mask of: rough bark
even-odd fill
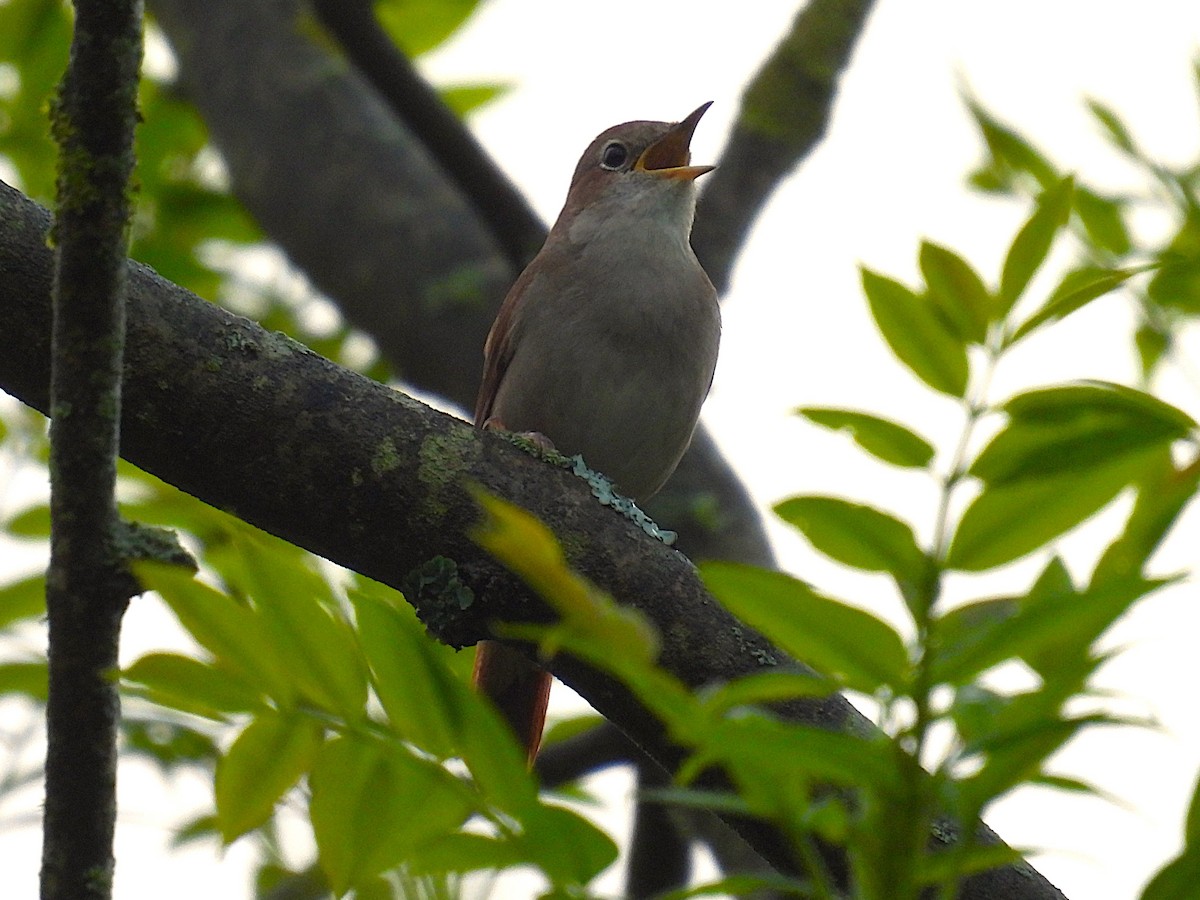
[[[141,55],[141,5],[139,0],[78,0],[69,64],[52,110],[52,127],[60,151],[53,261],[53,328],[43,328],[43,338],[53,334],[47,410],[50,414],[51,552],[47,583],[49,681],[41,894],[44,900],[104,900],[111,897],[116,803],[117,736],[120,712],[117,687],[109,675],[117,665],[120,622],[132,585],[123,570],[115,492],[119,437],[130,206],[126,188],[132,169],[137,86]],[[49,249],[40,254],[48,266]]]

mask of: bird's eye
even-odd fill
[[[603,168],[610,170],[618,170],[624,165],[628,158],[629,152],[626,146],[616,140],[607,144],[602,151],[601,156],[601,164]]]

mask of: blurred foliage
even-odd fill
[[[1049,756],[1083,729],[1121,723],[1112,714],[1076,712],[1108,655],[1096,643],[1118,617],[1167,580],[1150,574],[1153,553],[1194,497],[1200,477],[1193,417],[1153,395],[1157,376],[1178,363],[1178,336],[1200,313],[1200,162],[1174,169],[1149,157],[1115,112],[1096,100],[1087,104],[1103,137],[1145,177],[1145,192],[1119,196],[1063,171],[1028,139],[968,98],[987,152],[970,183],[983,191],[1031,205],[996,274],[987,279],[954,249],[925,241],[918,250],[921,286],[863,269],[865,296],[883,339],[914,376],[961,409],[962,435],[942,448],[902,415],[810,406],[797,412],[816,426],[849,434],[860,449],[887,465],[930,474],[941,494],[936,520],[917,528],[897,512],[843,497],[801,496],[780,502],[776,512],[831,560],[890,578],[909,615],[902,628],[788,575],[717,563],[704,567],[705,582],[730,609],[822,675],[767,671],[694,695],[655,665],[655,631],[568,570],[550,535],[524,514],[485,498],[493,523],[478,539],[555,603],[563,618],[554,628],[524,631],[550,647],[577,653],[625,681],[692,754],[678,785],[657,795],[662,802],[746,813],[781,825],[811,861],[815,837],[848,847],[857,898],[905,898],[932,884],[950,898],[957,875],[1008,860],[1007,852],[963,842],[949,852],[932,853],[925,843],[939,808],[966,822],[1020,784],[1089,791],[1048,768]],[[203,768],[214,775],[213,811],[178,827],[177,842],[253,840],[261,852],[255,889],[315,897],[351,890],[359,897],[456,897],[464,872],[536,866],[555,896],[580,896],[617,854],[612,840],[576,813],[541,794],[495,713],[466,688],[470,659],[431,642],[398,594],[271,539],[122,462],[123,514],[134,520],[179,530],[202,565],[202,577],[147,563],[139,574],[162,597],[194,645],[150,650],[124,670],[124,749],[170,772]],[[224,172],[200,119],[164,76],[142,82],[133,255],[199,295],[226,302],[331,357],[385,379],[387,369],[294,274],[249,278],[245,261],[262,252],[263,237],[224,187]],[[55,176],[45,108],[65,63],[70,8],[58,0],[12,0],[0,6],[0,152],[25,192],[48,203]],[[995,400],[987,386],[1014,346],[1095,302],[1127,302],[1137,313],[1129,344],[1141,367],[1137,386],[1085,381],[1043,386]],[[45,696],[45,660],[29,648],[44,611],[44,580],[36,574],[0,587],[0,697],[38,711]],[[825,732],[776,720],[765,705],[837,689],[873,696],[890,740]],[[476,8],[476,0],[379,0],[376,12],[397,43],[416,54],[446,41]],[[1055,541],[1123,494],[1133,494],[1132,509],[1087,578],[1077,584],[1055,552]],[[0,405],[0,472],[13,481],[45,474],[45,424],[34,412]],[[947,606],[941,588],[950,572],[985,572],[1032,554],[1041,556],[1040,574],[1026,591]],[[1184,850],[1146,889],[1144,900],[1186,896],[1200,870],[1200,796],[1193,801]],[[280,852],[278,818],[287,808],[305,811],[317,848],[318,864],[293,869]],[[45,502],[35,502],[5,519],[2,537],[39,549],[50,528]],[[734,875],[703,888],[741,894],[761,888],[833,896],[819,869],[809,884]],[[1037,675],[1035,688],[1003,692],[988,677],[1011,660]],[[718,796],[696,788],[690,779],[710,764],[730,771],[737,793]],[[15,755],[0,776],[0,801],[37,780]],[[446,92],[460,112],[488,99],[499,89],[479,84]],[[1170,221],[1165,239],[1151,244],[1134,225],[1144,210]],[[1065,273],[1051,272],[1045,262],[1056,247],[1075,255]],[[985,419],[1001,425],[978,453],[971,438]],[[563,725],[554,739],[594,726],[591,717]],[[852,805],[820,784],[852,790],[862,801]]]

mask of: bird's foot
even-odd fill
[[[483,428],[487,430],[496,430],[507,431],[511,436],[529,444],[543,453],[556,453],[557,449],[549,438],[537,431],[523,431],[515,432],[508,429],[501,420],[493,416],[485,421]]]

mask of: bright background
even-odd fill
[[[961,425],[956,405],[925,388],[896,363],[873,329],[858,284],[859,263],[915,284],[917,247],[922,236],[952,246],[994,282],[1005,248],[1028,209],[967,192],[962,181],[982,151],[958,92],[966,84],[990,110],[1034,140],[1055,162],[1101,188],[1117,190],[1143,184],[1106,146],[1082,102],[1091,95],[1115,108],[1150,153],[1170,162],[1194,159],[1200,146],[1200,110],[1190,63],[1200,49],[1200,7],[1192,0],[880,0],[842,85],[829,134],[809,160],[781,187],[755,227],[726,302],[723,354],[704,420],[763,508],[795,493],[840,493],[895,511],[928,538],[936,494],[930,479],[873,463],[844,439],[809,427],[789,413],[798,404],[859,407],[914,425],[948,453]],[[798,4],[776,0],[612,4],[491,0],[454,41],[422,64],[436,83],[504,80],[513,90],[471,119],[478,136],[548,221],[556,216],[578,155],[597,131],[631,118],[678,119],[704,100],[715,100],[692,145],[698,164],[716,159],[744,86],[790,24]],[[1023,790],[994,807],[986,819],[1008,842],[1046,850],[1034,863],[1071,898],[1128,899],[1178,849],[1183,817],[1200,762],[1200,722],[1191,688],[1200,681],[1200,657],[1193,650],[1200,623],[1195,586],[1189,583],[1146,600],[1116,628],[1111,644],[1127,648],[1104,672],[1103,683],[1120,695],[1118,709],[1158,719],[1160,730],[1108,729],[1084,735],[1055,759],[1055,771],[1090,780],[1121,802]],[[165,856],[170,822],[211,802],[208,784],[183,778],[166,783],[137,762],[121,770],[117,897],[126,898],[244,896],[248,849],[236,843],[218,865],[207,847]],[[998,373],[992,396],[999,399],[1022,387],[1079,377],[1132,381],[1136,369],[1122,325],[1132,319],[1120,300],[1106,299],[1027,343]],[[902,607],[885,579],[851,574],[816,555],[787,528],[771,527],[784,566],[826,589],[899,622]],[[34,807],[28,828],[0,831],[7,896],[35,896],[39,842]],[[129,661],[160,640],[171,619],[152,604],[138,602],[129,611],[123,657]],[[961,578],[951,585],[955,597],[984,596],[1023,586],[1039,565],[1028,561],[982,578]],[[1110,513],[1061,543],[1072,568],[1083,573],[1118,522]],[[1159,556],[1162,572],[1194,565],[1199,517],[1194,514]],[[1200,418],[1200,383],[1194,377],[1164,382],[1167,397]],[[621,801],[629,780],[611,777],[595,785]],[[625,827],[619,809],[602,817],[613,831]],[[521,898],[527,889],[512,883],[498,895]],[[1196,361],[1200,344],[1193,333],[1184,344]],[[615,895],[621,882],[615,876],[604,883]]]

